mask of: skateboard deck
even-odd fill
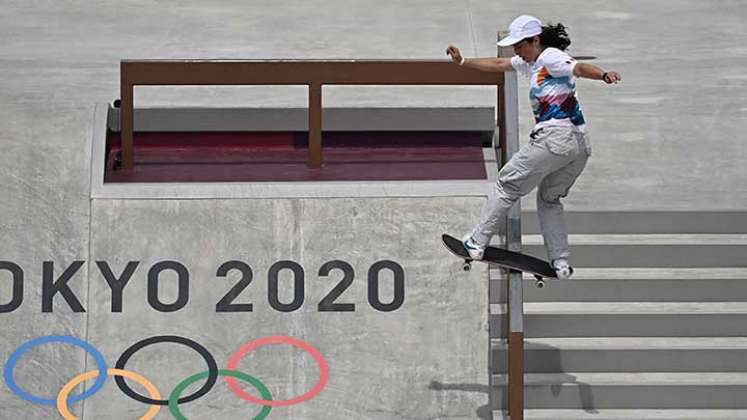
[[[557,279],[555,271],[548,262],[528,255],[499,248],[488,246],[485,251],[484,256],[481,262],[492,264],[523,272],[527,272],[533,274],[537,280],[537,287],[544,287],[544,278]],[[461,240],[447,234],[443,234],[442,239],[444,246],[455,255],[464,259],[465,261],[463,268],[466,272],[470,270],[472,260],[463,245]]]

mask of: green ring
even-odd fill
[[[182,392],[191,384],[209,376],[208,370],[191,376],[179,383],[171,393],[168,402],[168,406],[171,413],[177,420],[188,420],[179,410],[178,400]],[[257,389],[265,400],[273,400],[270,391],[257,379],[247,374],[237,371],[221,369],[218,374],[220,376],[230,376],[251,384]],[[271,406],[265,406],[253,420],[263,420],[268,416],[272,408]]]

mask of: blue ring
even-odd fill
[[[57,405],[56,399],[46,399],[32,395],[19,387],[16,383],[13,374],[15,366],[21,356],[31,349],[37,346],[48,343],[59,342],[71,344],[82,348],[93,356],[99,368],[99,374],[94,384],[90,389],[83,393],[69,398],[68,403],[80,401],[91,396],[100,390],[103,386],[107,377],[107,369],[106,362],[102,354],[90,344],[75,337],[67,336],[50,335],[36,338],[25,343],[16,349],[9,358],[4,369],[4,378],[7,385],[13,392],[23,399],[33,403],[53,406]]]

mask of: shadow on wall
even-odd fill
[[[525,385],[525,406],[531,404],[534,396],[544,394],[549,390],[554,399],[558,399],[562,393],[578,392],[579,406],[588,413],[596,414],[593,391],[589,384],[577,381],[576,376],[563,372],[562,360],[560,350],[554,347],[532,343],[531,348],[525,348],[525,374],[555,374],[551,382],[541,384]],[[489,393],[489,386],[477,384],[453,384],[443,383],[433,380],[429,385],[429,389],[439,391],[453,391]],[[492,350],[492,364],[494,372],[506,378],[507,366],[507,353],[505,348]],[[508,396],[507,387],[499,387],[494,392],[493,397],[496,405],[495,409],[508,409]],[[492,419],[492,411],[489,405],[478,407],[476,414],[481,419]],[[576,386],[564,386],[572,383]],[[539,408],[555,408],[553,407],[535,407]],[[541,401],[548,399],[540,397]]]
[[[448,391],[477,392],[488,394],[489,392],[489,386],[478,384],[447,384],[432,380],[429,385],[429,390],[444,391]],[[482,420],[492,420],[492,411],[489,405],[484,405],[476,409],[476,416]]]

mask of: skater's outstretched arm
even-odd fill
[[[450,44],[446,50],[446,54],[451,56],[452,61],[457,64],[483,71],[494,72],[501,72],[512,71],[514,70],[511,64],[510,58],[498,57],[477,58],[465,59],[461,54],[458,48]]]
[[[619,83],[621,80],[621,76],[618,72],[612,71],[606,72],[597,66],[587,63],[577,63],[573,70],[574,77],[586,78],[596,80],[602,80],[608,84]]]

